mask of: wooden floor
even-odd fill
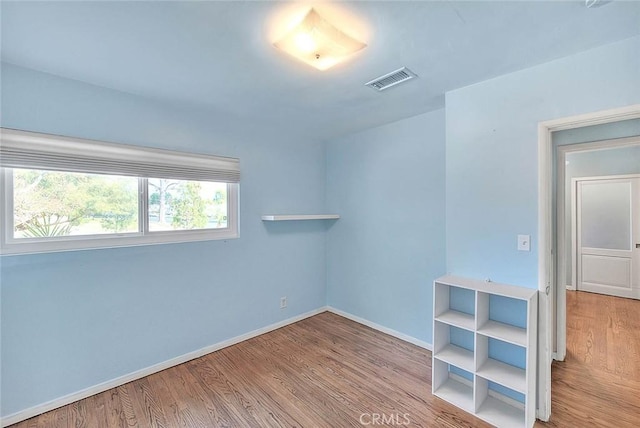
[[[588,427],[635,428],[640,426],[640,301],[585,292],[567,291],[567,356],[564,362],[554,362],[552,369],[552,417],[548,424],[537,422],[536,427]]]
[[[83,400],[13,426],[13,428],[40,427],[322,427],[333,428],[366,426],[359,422],[370,423],[374,413],[395,418],[399,426],[408,419],[411,427],[485,427],[489,426],[431,395],[431,353],[427,351],[336,315],[326,312],[313,317]]]
[[[319,315],[69,405],[15,425],[11,428],[44,427],[324,427],[330,428],[371,426],[373,414],[394,418],[391,426],[430,427],[489,427],[485,423],[430,395],[432,353],[330,313]],[[568,356],[566,362],[556,364],[553,370],[553,414],[550,423],[537,423],[535,427],[638,427],[640,419],[640,302],[574,292],[568,294]]]

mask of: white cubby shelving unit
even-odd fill
[[[434,280],[432,387],[433,394],[500,428],[533,427],[535,421],[538,290],[448,275]]]
[[[312,214],[308,215],[265,215],[261,216],[262,221],[288,221],[311,220],[333,220],[341,218],[336,214]]]

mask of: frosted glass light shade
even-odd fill
[[[366,45],[346,34],[321,17],[315,10],[311,9],[302,21],[282,38],[274,44],[278,48],[308,64],[320,70],[325,70],[348,58],[352,54],[366,47]]]

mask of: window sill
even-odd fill
[[[235,230],[230,229],[204,230],[185,231],[155,232],[145,235],[135,233],[128,235],[93,237],[89,238],[82,236],[76,238],[64,239],[53,241],[31,240],[27,241],[17,240],[3,245],[0,252],[0,256],[31,254],[113,248],[177,243],[234,239],[239,238],[239,233]]]

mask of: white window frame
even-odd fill
[[[2,204],[0,215],[0,253],[4,255],[38,253],[122,247],[200,241],[234,239],[239,237],[239,182],[227,182],[227,224],[226,228],[158,231],[149,231],[148,208],[148,178],[157,178],[151,176],[147,177],[131,176],[138,180],[138,232],[35,238],[14,238],[13,179],[13,167],[0,167],[0,200]],[[40,138],[50,137],[56,141],[66,140],[91,144],[90,140],[82,140],[2,129],[2,133],[11,133],[36,135]],[[139,148],[143,155],[146,151],[161,152],[154,149]],[[175,178],[193,181],[208,181],[217,182],[214,180],[197,180],[190,178]],[[41,169],[24,165],[23,169]],[[137,149],[133,146],[123,146],[128,150]],[[174,152],[179,159],[182,154]],[[165,155],[173,152],[162,151]],[[77,172],[70,170],[66,172]]]

